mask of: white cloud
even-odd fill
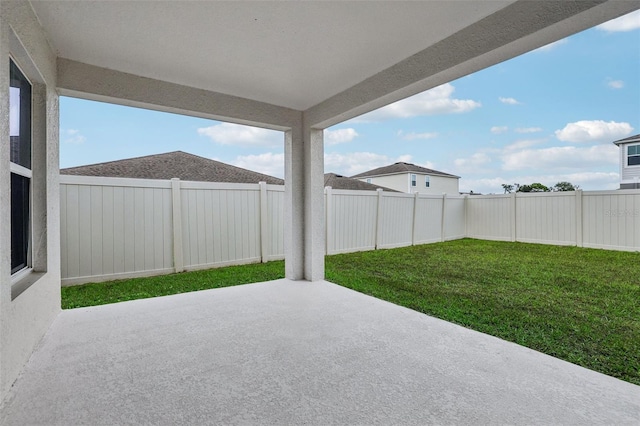
[[[470,157],[466,158],[456,158],[453,162],[459,170],[461,169],[470,168],[474,169],[478,167],[491,162],[491,158],[486,153],[482,152],[477,152]]]
[[[529,127],[527,128],[517,128],[516,127],[515,132],[520,133],[534,133],[542,131],[542,128],[538,127]]]
[[[198,134],[209,137],[212,141],[221,145],[231,145],[245,147],[274,147],[283,146],[284,138],[282,132],[266,129],[236,124],[230,123],[223,123],[204,128],[197,129]]]
[[[355,137],[359,136],[355,129],[351,128],[344,128],[346,129],[326,130],[324,132],[324,139],[325,145],[330,146],[345,143],[351,142]]]
[[[401,129],[397,134],[400,137],[405,140],[409,140],[409,141],[421,139],[432,139],[437,137],[438,133],[434,132],[430,132],[418,133],[413,132],[405,134]]]
[[[481,103],[473,100],[465,100],[452,98],[455,87],[449,83],[442,85],[421,93],[378,109],[353,120],[356,122],[362,122],[381,121],[400,118],[407,118],[419,116],[442,114],[461,113],[468,112],[481,106]]]
[[[503,133],[508,131],[508,127],[506,126],[494,126],[489,130],[494,134],[498,134]]]
[[[539,149],[528,149],[520,151],[506,151],[502,156],[503,163],[502,168],[505,170],[521,170],[525,169],[548,170],[553,170],[560,171],[570,169],[586,169],[618,164],[618,147],[612,144],[610,145],[598,145],[590,147],[581,148],[572,146],[564,147],[554,147]]]
[[[633,127],[629,123],[623,122],[615,122],[613,121],[607,122],[600,120],[584,120],[568,124],[562,129],[555,131],[556,138],[562,141],[578,143],[587,142],[595,143],[593,142],[605,143],[614,141],[622,138],[628,135],[633,131]]]
[[[624,86],[624,81],[620,80],[611,80],[607,82],[608,87],[609,87],[613,89],[622,89]]]
[[[527,139],[523,140],[519,140],[512,143],[504,147],[504,152],[508,152],[517,151],[537,145],[545,142],[545,139]]]
[[[640,10],[638,10],[627,14],[615,19],[609,21],[597,26],[597,29],[609,32],[623,32],[635,30],[640,28]]]
[[[86,138],[81,134],[79,130],[75,129],[60,129],[60,138],[62,143],[71,144],[82,144],[86,142]]]
[[[269,152],[264,154],[254,155],[239,156],[231,163],[235,166],[258,172],[277,177],[284,178],[284,153],[273,153]]]
[[[517,105],[521,104],[520,102],[515,99],[511,97],[505,98],[507,97],[499,97],[500,102],[510,105]]]
[[[553,50],[557,47],[564,44],[568,43],[568,39],[564,38],[557,41],[553,42],[534,50],[534,52],[547,52]]]

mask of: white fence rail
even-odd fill
[[[232,184],[68,176],[61,176],[61,252],[63,285],[109,280],[280,259],[284,257],[283,234],[283,213],[284,187],[264,184]],[[640,194],[639,190],[495,195],[470,197],[335,190],[325,190],[326,252],[330,254],[431,243],[468,237],[492,240],[516,241],[633,251],[640,251]]]

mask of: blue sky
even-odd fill
[[[568,180],[586,190],[616,189],[619,182],[618,148],[610,142],[640,132],[640,10],[537,50],[330,128],[325,131],[325,171],[351,175],[398,161],[405,161],[461,176],[460,190],[487,193],[502,193],[501,184],[542,182],[545,186]],[[184,151],[276,176],[283,177],[283,134],[279,132],[189,117],[61,97],[60,164],[62,168],[178,150]]]

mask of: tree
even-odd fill
[[[575,191],[579,189],[579,185],[574,185],[570,182],[562,181],[563,182],[559,182],[555,185],[552,188],[553,191]]]
[[[529,185],[519,185],[517,192],[550,192],[550,188],[540,183],[535,182]]]
[[[513,191],[514,187],[514,185],[508,184],[502,184],[503,189],[505,194],[507,193],[511,193]]]

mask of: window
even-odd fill
[[[411,174],[411,187],[416,187],[417,185],[417,178],[416,174]]]
[[[367,181],[365,182],[370,184],[371,182],[371,178],[367,178],[366,180]]]
[[[429,176],[425,176],[425,187],[430,187],[430,178]]]
[[[14,62],[10,60],[10,118],[10,147],[11,199],[11,274],[16,273],[30,266],[31,258],[30,232],[31,228],[30,212],[31,206],[30,198],[32,173],[31,156],[31,85]]]
[[[632,145],[627,147],[627,166],[633,166],[640,165],[640,145]]]

